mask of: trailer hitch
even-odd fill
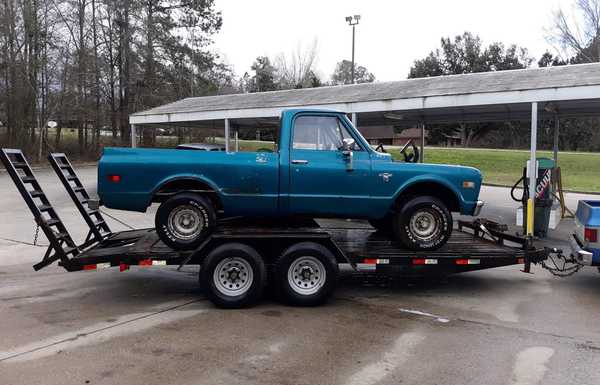
[[[571,256],[566,257],[563,253],[562,249],[554,248],[546,248],[548,255],[547,261],[550,263],[546,263],[546,261],[541,261],[541,266],[545,269],[549,271],[552,275],[560,277],[567,277],[572,275],[578,272],[583,266],[576,259]]]

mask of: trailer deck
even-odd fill
[[[508,236],[504,234],[485,234],[470,222],[460,222],[446,245],[434,252],[422,252],[407,250],[384,234],[364,226],[322,227],[316,224],[283,225],[266,221],[250,223],[242,220],[222,224],[198,249],[188,252],[175,251],[163,244],[155,231],[151,228],[114,233],[70,259],[67,266],[69,270],[90,270],[100,267],[119,266],[123,269],[133,265],[200,265],[210,250],[227,242],[239,242],[253,246],[269,261],[273,259],[293,243],[304,241],[313,241],[333,250],[338,263],[349,263],[355,267],[359,264],[376,265],[379,272],[394,275],[407,275],[407,268],[413,269],[412,274],[444,273],[449,274],[517,264],[536,263],[545,259],[547,252],[543,249],[526,250],[520,245],[504,238],[493,240],[489,236]]]

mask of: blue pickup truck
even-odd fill
[[[600,201],[596,200],[579,200],[578,207],[575,216],[575,232],[571,235],[570,240],[571,248],[574,256],[580,264],[590,266],[596,266],[600,267],[600,241],[598,235],[600,231]]]
[[[213,152],[189,150],[105,148],[98,167],[98,192],[102,204],[110,208],[144,212],[153,203],[160,203],[155,219],[156,230],[164,243],[177,250],[189,250],[199,246],[217,225],[217,218],[238,216],[253,217],[327,217],[368,219],[376,229],[388,232],[408,248],[415,250],[432,250],[441,247],[450,237],[453,225],[451,211],[476,216],[484,203],[478,199],[482,178],[480,171],[474,168],[449,165],[418,164],[394,161],[389,154],[375,151],[354,127],[345,113],[323,110],[291,109],[283,111],[274,150],[253,152]]]

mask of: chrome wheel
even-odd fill
[[[200,233],[205,226],[205,222],[201,212],[196,208],[190,205],[185,205],[175,208],[169,215],[167,223],[170,232],[180,239],[186,240],[191,239],[195,239]]]
[[[222,259],[216,267],[213,274],[213,282],[217,290],[222,294],[229,296],[238,296],[247,292],[250,288],[253,282],[254,275],[253,270],[249,262],[242,258],[236,257]]]
[[[415,212],[411,218],[409,224],[412,235],[417,238],[421,241],[428,241],[435,237],[439,230],[439,221],[438,217],[434,213],[429,210],[420,210]]]
[[[310,295],[316,293],[326,283],[326,271],[323,263],[316,258],[311,256],[303,256],[295,260],[290,266],[288,270],[288,283],[294,292],[303,295]]]

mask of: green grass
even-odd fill
[[[529,151],[518,150],[468,149],[457,149],[425,148],[425,162],[433,163],[455,164],[476,167],[482,171],[484,178],[484,183],[512,186],[522,174],[522,170],[529,156]],[[563,188],[567,190],[590,192],[600,192],[600,153],[583,153],[565,152],[559,154],[559,164],[561,168],[563,181]],[[547,151],[538,151],[538,157],[552,158],[552,153]],[[402,159],[396,150],[390,150],[395,159]]]

